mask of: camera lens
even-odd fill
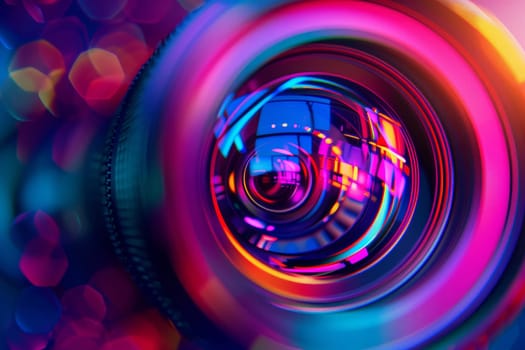
[[[524,162],[522,138],[523,92],[519,70],[504,58],[493,34],[501,30],[466,3],[430,2],[298,1],[277,0],[265,2],[220,2],[203,6],[158,51],[136,80],[108,136],[103,175],[106,223],[116,251],[144,290],[183,333],[205,348],[346,348],[351,340],[353,348],[414,348],[434,345],[446,347],[474,338],[498,322],[499,304],[512,305],[518,300],[525,242],[522,233],[523,187],[520,180]]]
[[[397,227],[393,224],[412,214],[417,196],[418,170],[417,162],[413,159],[414,147],[398,116],[379,111],[377,107],[383,104],[380,99],[364,88],[336,76],[318,76],[311,74],[282,77],[250,91],[242,86],[224,105],[215,128],[216,139],[211,164],[210,182],[216,214],[242,247],[272,268],[293,274],[322,275],[351,272],[355,265],[391,243],[387,239],[391,230],[403,231],[406,227]]]

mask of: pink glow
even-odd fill
[[[249,217],[245,217],[244,220],[246,223],[253,227],[261,229],[265,229],[265,224],[258,220],[254,218]]]
[[[348,258],[348,259],[351,264],[355,264],[360,261],[368,257],[368,252],[366,248],[363,248]]]
[[[67,257],[64,251],[60,245],[49,241],[40,237],[38,237],[29,242],[25,249],[19,264],[20,269],[26,278],[34,285],[40,287],[49,287],[58,285],[62,279],[69,265]]]

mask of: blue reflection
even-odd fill
[[[282,95],[274,98],[261,109],[257,129],[257,138],[255,144],[256,156],[250,163],[250,172],[254,175],[266,171],[286,170],[288,172],[300,172],[298,156],[302,152],[309,155],[313,152],[311,130],[329,130],[331,117],[331,109],[330,100],[313,96],[289,95]],[[285,164],[292,165],[282,169]]]

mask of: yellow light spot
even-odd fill
[[[38,70],[33,67],[28,67],[13,71],[10,74],[11,79],[23,90],[27,92],[37,92],[42,90],[46,90],[52,88],[53,83],[50,77]]]
[[[337,146],[333,146],[332,148],[332,152],[336,155],[339,156],[343,153],[342,152],[341,148]]]
[[[391,160],[393,165],[398,166],[398,158],[397,158],[393,156],[391,156]]]
[[[394,127],[391,123],[386,120],[382,119],[381,122],[382,127],[384,135],[383,135],[387,141],[388,145],[395,149],[397,149],[397,140],[395,131]]]
[[[511,70],[518,82],[525,82],[525,56],[523,50],[518,45],[516,41],[507,30],[497,25],[497,23],[492,23],[478,19],[478,21],[475,25],[478,30],[488,39]],[[494,22],[498,19],[493,18]]]
[[[228,182],[229,188],[232,193],[236,193],[235,182],[234,174],[232,171],[229,176]]]
[[[390,123],[395,125],[399,127],[402,125],[397,121],[393,119],[387,115],[383,113],[380,112],[376,114],[382,118],[380,119],[386,120]]]
[[[335,173],[340,173],[340,165],[341,163],[338,158],[334,160],[333,171]]]
[[[339,202],[336,202],[332,207],[329,214],[332,215],[338,210],[340,206]]]
[[[337,181],[332,180],[331,183],[333,187],[337,188],[341,188],[342,185]]]
[[[38,95],[42,103],[46,108],[53,116],[57,116],[57,112],[53,105],[53,101],[54,101],[56,95],[54,87],[49,89],[38,91]]]
[[[342,162],[340,166],[340,174],[346,177],[352,177],[353,167],[353,166],[347,163],[343,162]]]
[[[517,41],[499,20],[495,17],[487,12],[482,11],[475,5],[469,2],[460,2],[449,0],[450,6],[455,12],[466,20],[485,37],[496,50],[505,63],[510,69],[518,82],[522,83],[525,82],[525,53]]]
[[[356,140],[360,140],[362,139],[356,136],[351,134],[345,134],[347,133],[343,134],[345,137],[351,138]]]

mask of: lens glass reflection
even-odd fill
[[[412,144],[399,118],[381,109],[381,103],[367,92],[340,79],[320,76],[294,76],[269,84],[249,93],[233,95],[224,103],[215,128],[216,146],[212,162],[211,188],[217,214],[244,249],[272,267],[284,272],[319,276],[353,272],[353,265],[365,263],[373,251],[393,243],[391,231],[403,229],[393,224],[411,213],[411,201],[416,195],[417,189],[413,187],[415,162],[409,156]]]

